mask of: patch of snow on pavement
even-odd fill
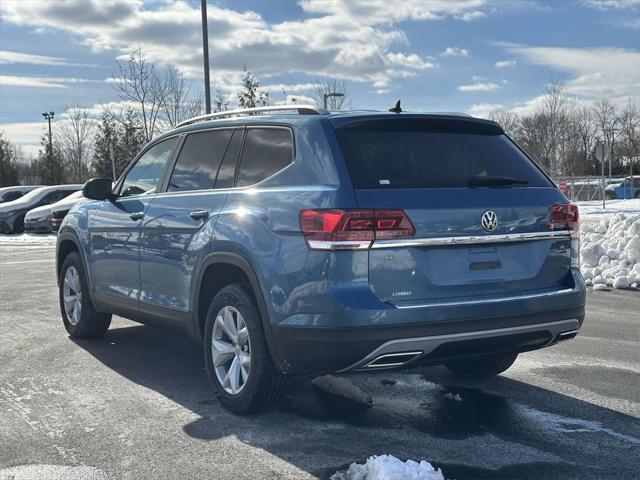
[[[7,235],[0,235],[0,245],[49,245],[55,245],[57,236],[54,234],[33,234],[23,233],[25,234]]]
[[[580,228],[581,238],[581,271],[587,285],[593,285],[595,290],[602,290],[608,287],[620,288],[637,287],[640,282],[640,215],[630,215],[623,213],[617,213],[609,218],[604,218],[595,223],[583,223]]]
[[[391,455],[383,455],[377,456],[375,455],[368,458],[365,464],[352,463],[346,472],[342,473],[338,472],[331,477],[331,480],[444,480],[444,477],[440,469],[436,470],[429,462],[423,460],[419,462],[408,460],[404,462],[397,458]]]
[[[600,422],[588,420],[572,418],[538,410],[524,405],[517,405],[516,408],[519,413],[538,423],[562,433],[580,433],[587,432],[604,433],[611,436],[632,444],[640,445],[640,439],[638,438],[623,434],[603,426]]]

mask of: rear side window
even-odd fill
[[[215,185],[215,189],[229,188],[233,187],[237,163],[242,143],[243,129],[235,130],[227,148],[221,165],[219,169]]]
[[[293,160],[293,154],[292,135],[290,130],[285,128],[249,128],[247,131],[238,174],[237,186],[241,187],[255,184],[263,180],[289,165]]]
[[[219,167],[233,131],[229,129],[189,134],[182,147],[168,185],[168,191],[183,191],[209,189],[213,188]]]
[[[511,177],[523,183],[517,186],[541,187],[551,186],[550,182],[501,130],[491,126],[460,122],[440,122],[417,120],[401,121],[381,121],[365,122],[353,127],[347,127],[336,130],[336,135],[354,187],[364,189],[411,188],[452,188],[467,187],[473,177]]]

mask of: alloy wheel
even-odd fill
[[[63,295],[64,307],[67,320],[70,324],[75,326],[80,321],[82,302],[82,297],[79,274],[75,266],[69,266],[65,273],[63,284]]]
[[[214,322],[211,342],[213,366],[220,384],[227,393],[234,395],[242,391],[249,377],[251,362],[251,346],[249,334],[244,318],[237,308],[230,306],[225,306],[218,313]]]

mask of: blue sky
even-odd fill
[[[549,81],[564,81],[569,94],[583,102],[606,96],[622,103],[630,97],[640,99],[640,0],[370,0],[366,1],[314,0],[209,0],[209,18],[212,88],[230,96],[236,91],[243,65],[254,71],[274,102],[283,101],[282,88],[302,100],[310,95],[313,83],[329,76],[346,79],[355,108],[388,108],[400,97],[406,110],[464,111],[483,116],[493,109],[507,109],[524,112],[533,105]],[[35,150],[42,127],[42,110],[62,111],[65,105],[75,101],[99,111],[100,104],[119,101],[108,79],[117,71],[117,59],[140,46],[155,63],[172,65],[185,73],[195,93],[202,89],[199,1],[86,0],[52,1],[3,0],[0,4],[0,128],[29,153]]]

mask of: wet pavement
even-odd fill
[[[200,349],[183,337],[116,318],[104,339],[75,341],[67,337],[59,318],[52,246],[3,246],[0,250],[0,326],[0,478],[38,478],[36,472],[66,472],[69,478],[130,479],[183,478],[206,479],[326,478],[355,461],[364,462],[369,455],[389,453],[403,459],[426,460],[442,470],[447,479],[483,478],[564,479],[637,478],[640,453],[640,299],[639,292],[589,292],[586,324],[578,339],[541,351],[524,354],[506,374],[484,381],[458,380],[441,367],[344,376],[372,400],[369,406],[324,393],[305,379],[296,379],[280,409],[256,417],[236,417],[219,406],[207,383]]]

